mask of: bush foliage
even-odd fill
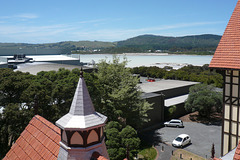
[[[202,66],[197,66],[189,65],[181,68],[177,70],[171,69],[172,70],[168,70],[154,66],[152,67],[143,67],[145,66],[140,67],[136,67],[132,69],[132,73],[136,74],[140,74],[141,76],[157,78],[164,79],[169,79],[178,80],[191,81],[200,82],[206,84],[213,84],[214,86],[222,88],[223,86],[223,79],[222,75],[213,70],[210,70],[207,64],[206,64]]]

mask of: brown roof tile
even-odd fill
[[[240,141],[238,145],[236,148],[235,154],[234,155],[233,160],[240,160]]]
[[[60,129],[56,126],[42,117],[38,115],[37,115],[32,118],[32,119],[27,126],[10,150],[6,155],[3,160],[7,160],[26,159],[40,159],[57,160],[57,158],[60,146],[59,143],[61,139],[60,134]]]
[[[238,1],[236,6],[230,19],[223,35],[220,41],[213,57],[209,66],[209,67],[213,68],[230,69],[240,69],[240,1]]]
[[[93,152],[92,157],[93,158],[97,160],[109,160],[97,152]]]
[[[240,160],[240,155],[235,154],[233,158],[233,160]]]

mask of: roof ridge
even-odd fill
[[[46,120],[46,119],[39,115],[36,115],[33,117],[37,119],[44,124],[46,125],[44,126],[46,126],[55,132],[60,135],[61,134],[54,129],[50,127],[49,126],[48,124],[44,123],[44,121],[47,122],[48,122],[52,125],[60,130],[58,127],[51,122]],[[40,117],[44,120],[42,121],[41,119],[37,117]],[[30,122],[31,124],[32,119]],[[49,136],[48,135],[48,137],[49,137]]]

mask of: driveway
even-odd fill
[[[191,137],[192,143],[192,144],[187,146],[182,149],[184,149],[198,155],[204,157],[205,159],[207,154],[207,158],[210,158],[212,145],[214,142],[215,148],[215,157],[220,157],[221,145],[221,125],[207,125],[199,123],[191,122],[184,122],[184,128],[165,127],[155,130],[154,135],[159,138],[162,142],[170,145],[174,138],[180,134],[184,133],[189,135]],[[159,140],[157,143],[160,144]]]

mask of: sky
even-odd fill
[[[205,34],[211,34],[222,35],[225,29],[233,11],[237,3],[237,0],[0,0],[0,42],[28,43],[49,43],[65,41],[80,41],[84,40],[93,41],[104,41],[111,42],[123,40],[137,36],[147,34],[178,37],[181,36]]]

